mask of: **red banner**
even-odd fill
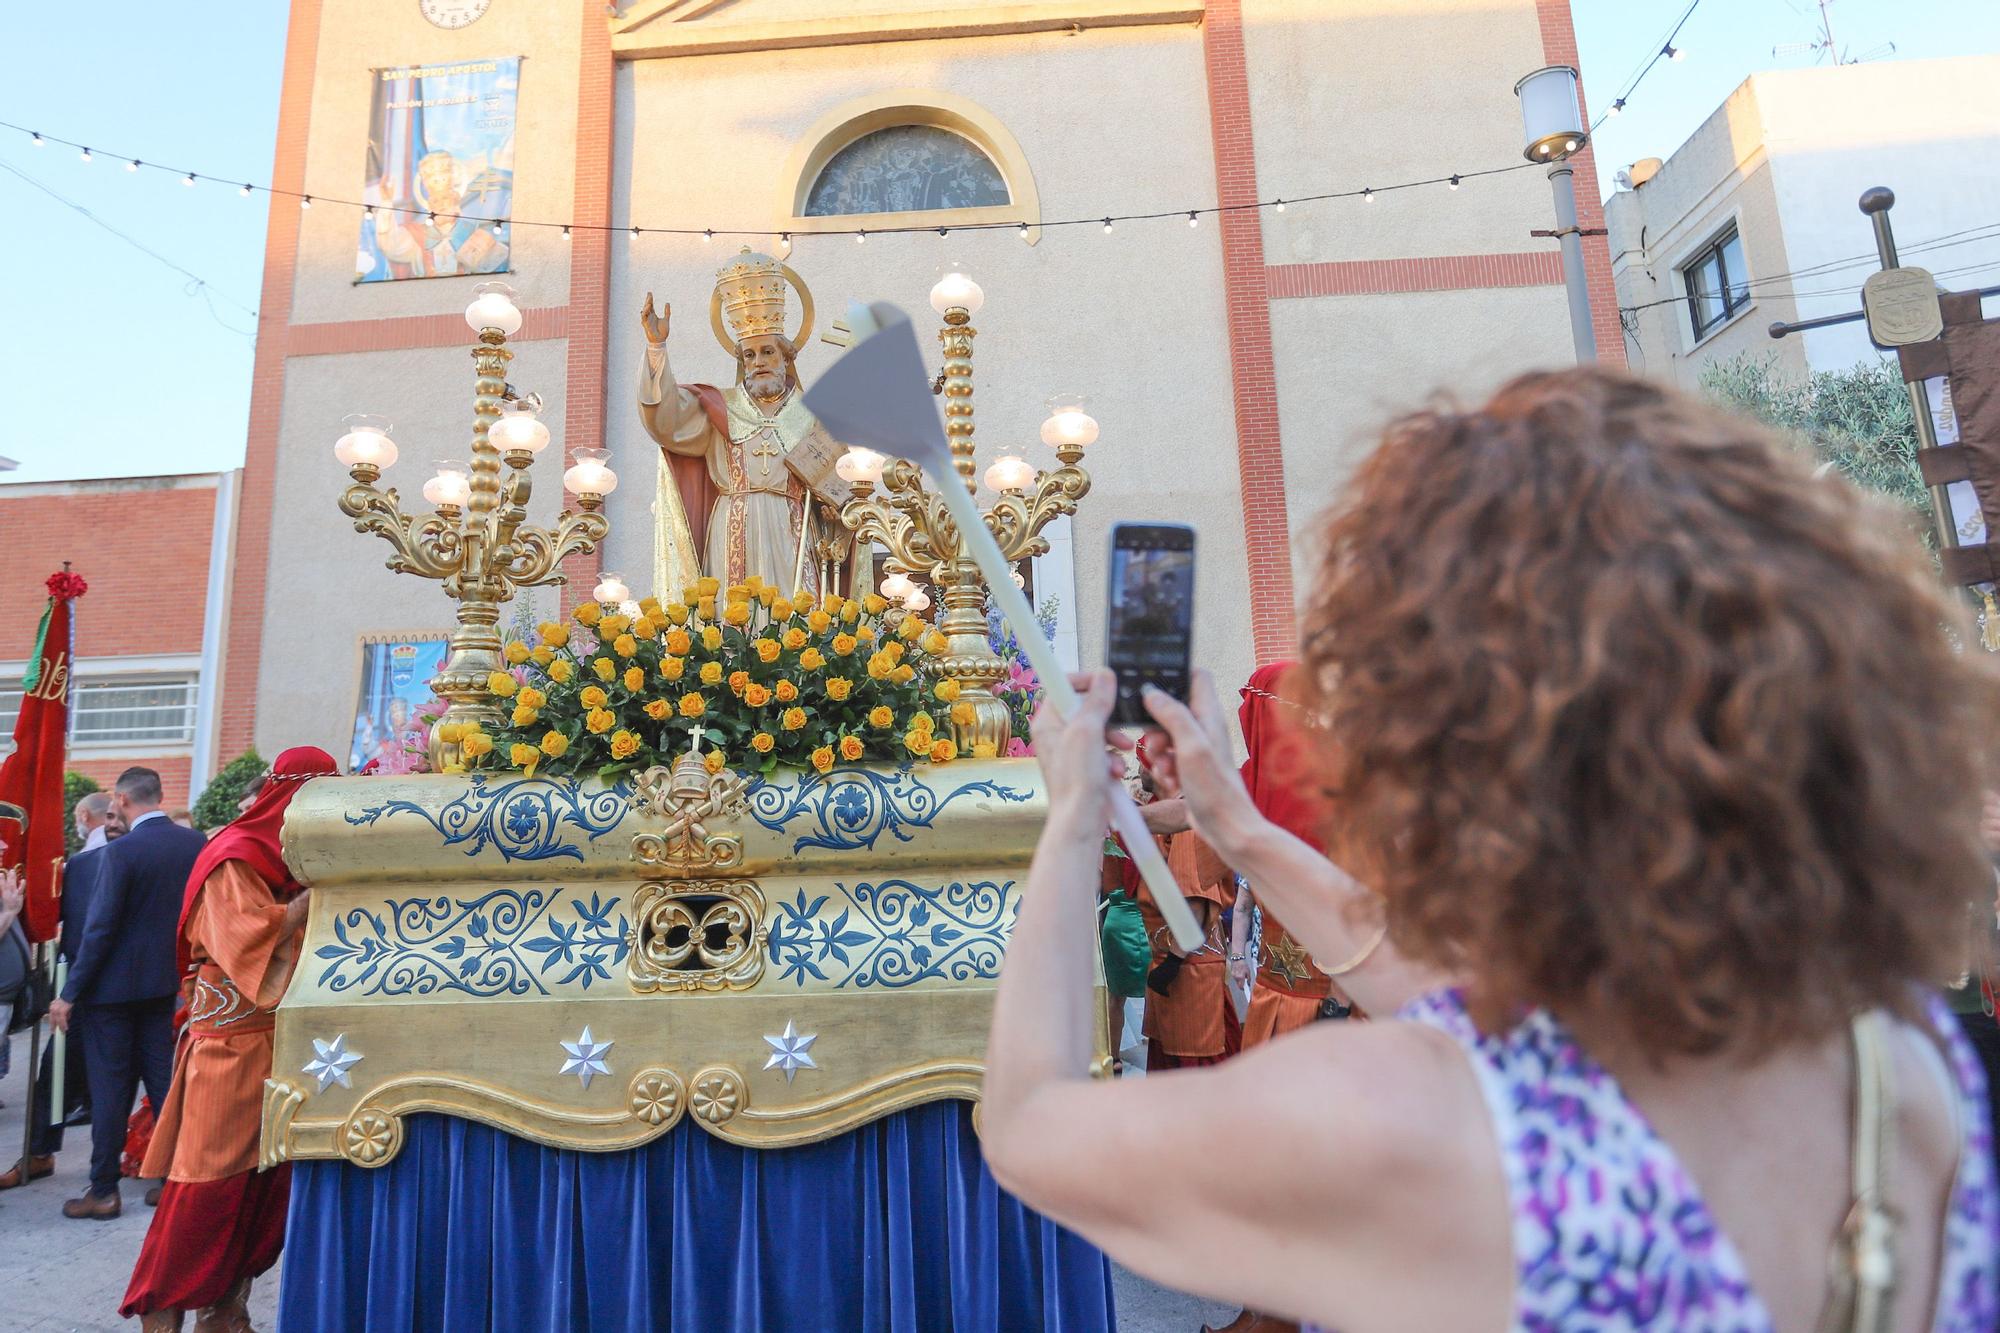
[[[48,578],[50,601],[42,619],[13,736],[16,749],[0,766],[0,865],[10,868],[25,866],[27,896],[22,921],[30,941],[51,939],[59,930],[59,879],[65,848],[63,776],[65,767],[71,658],[72,600],[87,590],[84,579],[64,571]]]

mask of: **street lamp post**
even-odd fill
[[[1596,338],[1592,322],[1571,160],[1589,141],[1588,128],[1583,124],[1577,70],[1569,66],[1549,66],[1525,76],[1514,87],[1521,104],[1526,139],[1524,154],[1529,161],[1548,164],[1557,224],[1553,234],[1559,240],[1576,357],[1580,365],[1597,360]]]

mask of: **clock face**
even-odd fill
[[[491,0],[419,0],[419,7],[425,18],[438,27],[446,29],[464,28],[482,17],[490,6]]]

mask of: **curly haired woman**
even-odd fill
[[[1301,644],[1329,804],[1325,860],[1260,818],[1233,772],[1220,706],[1204,680],[1190,709],[1151,699],[1197,827],[1379,1023],[1313,1025],[1216,1068],[1104,1084],[1089,1080],[1091,891],[1108,803],[1103,731],[1115,686],[1099,672],[1076,718],[1037,721],[1051,808],[997,997],[985,1095],[985,1152],[1000,1183],[1138,1270],[1196,1291],[1352,1333],[1382,1330],[1990,1330],[2000,1325],[2000,1221],[1980,1074],[1931,987],[1952,971],[1967,900],[1991,893],[1978,819],[2000,689],[1983,655],[1956,653],[1944,627],[1955,615],[1905,529],[1758,428],[1655,385],[1598,369],[1524,376],[1475,412],[1423,411],[1393,424],[1331,516]]]

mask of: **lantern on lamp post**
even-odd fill
[[[1591,317],[1571,159],[1589,143],[1589,131],[1583,120],[1578,71],[1570,66],[1549,66],[1523,77],[1514,87],[1521,104],[1525,135],[1524,156],[1531,162],[1547,164],[1554,198],[1557,225],[1553,233],[1560,245],[1576,358],[1581,365],[1597,359],[1596,339]]]

